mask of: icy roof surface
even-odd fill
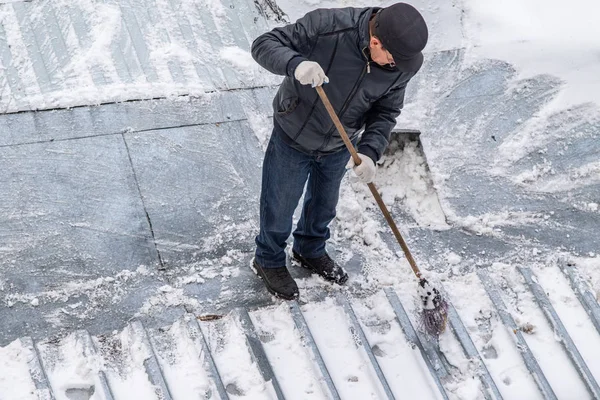
[[[72,1],[19,1],[0,5],[0,81],[0,112],[4,112],[95,104],[143,98],[152,98],[254,87],[278,81],[269,74],[254,73],[259,70],[247,51],[250,41],[268,28],[267,21],[251,0],[128,0],[116,1],[76,0]]]
[[[269,26],[262,14],[273,11],[250,2],[148,1],[19,2],[0,5],[1,111],[53,110],[0,115],[0,168],[4,171],[0,191],[0,396],[31,399],[48,391],[32,363],[38,354],[56,398],[123,398],[163,396],[170,390],[174,396],[195,398],[219,391],[205,365],[206,351],[198,348],[198,328],[187,331],[197,315],[218,314],[223,318],[200,323],[230,396],[270,398],[276,390],[247,350],[261,342],[287,398],[327,398],[327,389],[287,304],[274,301],[248,267],[257,226],[262,152],[271,129],[270,104],[278,80],[255,65],[248,52],[250,41]],[[476,56],[465,35],[465,13],[479,10],[423,1],[418,4],[430,23],[432,38],[423,69],[411,83],[400,127],[420,129],[419,142],[398,135],[381,165],[376,182],[422,268],[445,289],[504,398],[543,398],[522,357],[524,345],[515,346],[516,333],[523,334],[557,398],[589,398],[589,389],[557,339],[563,333],[547,322],[521,267],[530,267],[552,302],[596,379],[600,378],[600,337],[578,296],[580,285],[570,284],[564,266],[580,275],[585,298],[597,307],[600,262],[598,256],[600,119],[597,104],[580,104],[556,108],[566,83],[553,75],[536,73],[525,76],[509,62]],[[349,173],[344,182],[329,250],[351,273],[348,289],[339,289],[292,267],[303,294],[302,311],[342,397],[383,398],[383,391],[346,315],[334,297],[348,294],[394,392],[416,398],[440,398],[434,377],[443,377],[443,388],[451,398],[483,398],[487,393],[481,376],[473,373],[474,358],[466,358],[452,329],[431,352],[443,366],[431,375],[414,343],[401,325],[380,288],[393,289],[414,321],[415,280],[366,188]],[[251,335],[231,308],[250,307],[257,334]],[[514,321],[507,323],[497,304],[502,299]],[[283,4],[296,12],[310,8],[306,3]],[[137,323],[128,324],[133,317],[145,323],[150,343]],[[486,275],[500,292],[489,296]],[[66,110],[52,108],[87,105]]]

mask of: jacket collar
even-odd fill
[[[374,7],[370,8],[365,8],[362,12],[362,14],[359,20],[359,44],[361,53],[366,57],[367,61],[372,63],[375,67],[381,68],[388,71],[397,71],[397,68],[393,67],[385,66],[381,66],[371,60],[370,53],[370,49],[369,45],[370,41],[369,22],[372,15],[373,15],[383,8],[380,7]]]
[[[379,7],[372,7],[370,8],[365,8],[362,12],[358,23],[359,25],[359,44],[361,53],[365,47],[369,47],[370,38],[369,27],[369,22],[372,15],[383,8]]]

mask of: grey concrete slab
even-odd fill
[[[157,293],[159,287],[168,283],[157,274],[137,276],[133,274],[126,279],[119,279],[113,283],[105,283],[95,288],[90,288],[89,282],[98,282],[106,278],[87,279],[87,289],[68,297],[56,298],[41,293],[37,298],[40,305],[34,306],[29,302],[18,302],[9,307],[4,300],[0,306],[0,319],[2,326],[0,333],[0,346],[4,346],[27,333],[35,340],[62,336],[79,329],[87,329],[91,334],[96,335],[122,329],[127,322],[141,310],[151,296]],[[185,313],[184,307],[165,307],[160,313],[143,318],[149,327],[156,327],[168,325]],[[10,296],[10,293],[6,294],[0,291],[0,295]],[[70,282],[63,285],[69,286]]]
[[[258,230],[258,204],[263,152],[247,121],[234,121],[206,125],[136,133],[129,133],[125,135],[144,201],[152,224],[156,242],[166,269],[165,273],[175,285],[183,287],[185,294],[198,300],[201,304],[195,312],[226,310],[235,307],[270,303],[272,299],[249,267],[254,248],[254,238]]]

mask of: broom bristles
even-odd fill
[[[422,307],[419,325],[420,330],[432,336],[438,336],[445,331],[447,320],[447,315],[448,305],[438,290],[434,287],[425,279],[421,277],[419,284],[419,293],[422,303]]]
[[[448,305],[444,300],[440,298],[440,300],[437,304],[435,308],[429,309],[422,309],[421,314],[420,323],[420,327],[422,331],[432,336],[438,336],[445,331],[447,322],[447,313]]]

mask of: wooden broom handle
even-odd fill
[[[421,273],[409,249],[379,193],[373,183],[367,183],[368,186],[371,192],[402,249],[417,278],[421,279]],[[361,160],[357,153],[345,130],[321,85],[315,88],[337,129],[352,157],[356,165],[361,165]]]

